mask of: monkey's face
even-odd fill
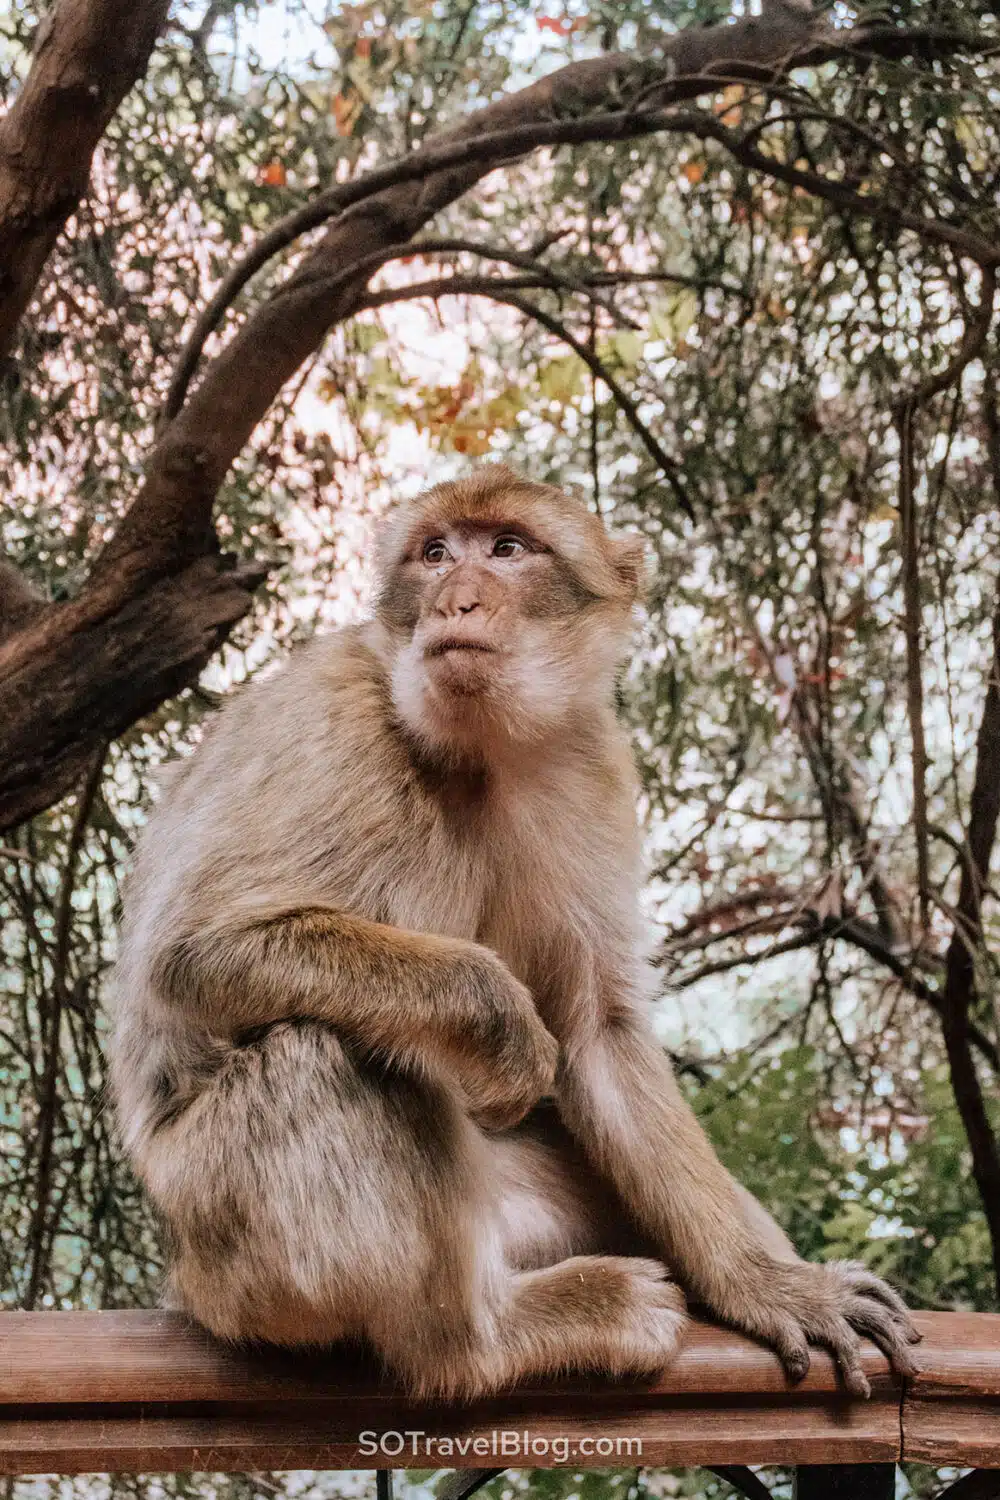
[[[626,643],[639,566],[634,539],[617,543],[583,507],[547,487],[529,485],[502,469],[490,467],[476,480],[439,488],[408,518],[382,585],[377,614],[392,637],[392,683],[394,702],[405,724],[430,748],[486,752],[501,745],[537,741],[574,713],[607,699]]]

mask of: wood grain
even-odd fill
[[[893,1462],[901,1457],[1000,1467],[1000,1315],[919,1314],[921,1373],[903,1389],[873,1346],[864,1355],[874,1394],[868,1403],[845,1397],[829,1356],[817,1350],[807,1379],[792,1387],[772,1352],[733,1332],[695,1322],[675,1363],[654,1383],[611,1383],[582,1378],[526,1387],[471,1407],[415,1406],[358,1354],[339,1350],[319,1356],[227,1348],[176,1313],[130,1312],[7,1313],[0,1320],[0,1473],[403,1467],[518,1467],[730,1464],[734,1463],[835,1464]],[[360,1433],[421,1433],[394,1452],[366,1450]],[[504,1451],[502,1434],[528,1431],[534,1447]]]
[[[925,1339],[920,1348],[921,1371],[907,1383],[902,1410],[905,1457],[936,1463],[952,1462],[955,1454],[962,1464],[979,1468],[1000,1467],[1000,1314],[920,1313],[914,1318]]]

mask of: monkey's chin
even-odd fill
[[[428,662],[428,679],[434,690],[444,698],[453,697],[460,699],[487,698],[496,684],[496,655],[488,651],[465,648],[446,651]]]

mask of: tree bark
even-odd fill
[[[129,90],[145,72],[152,49],[166,16],[170,0],[57,0],[38,29],[34,58],[26,82],[0,125],[0,359],[11,351],[18,325],[59,234],[87,188],[93,154],[109,122]]]
[[[89,608],[76,611],[72,629],[63,625],[71,606],[50,607],[26,633],[35,641],[34,649],[14,672],[0,671],[0,827],[10,828],[48,807],[79,782],[99,745],[121,733],[193,681],[238,620],[251,608],[253,592],[268,571],[264,565],[236,568],[223,554],[209,553],[180,571],[148,584],[129,598],[119,598],[114,590],[94,590],[83,597]]]

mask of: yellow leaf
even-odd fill
[[[742,117],[742,111],[740,105],[745,97],[745,88],[741,85],[736,84],[727,86],[723,91],[716,113],[730,125],[738,125]]]
[[[584,365],[574,356],[567,356],[552,361],[543,368],[538,379],[538,386],[542,396],[547,400],[565,404],[570,402],[581,393],[584,383]]]
[[[672,345],[683,339],[696,321],[698,310],[697,294],[690,288],[684,288],[661,301],[652,311],[649,322],[649,330],[653,337]]]
[[[620,364],[626,366],[636,366],[644,354],[645,340],[643,335],[634,331],[625,330],[611,335],[604,348],[605,358],[609,354]]]

